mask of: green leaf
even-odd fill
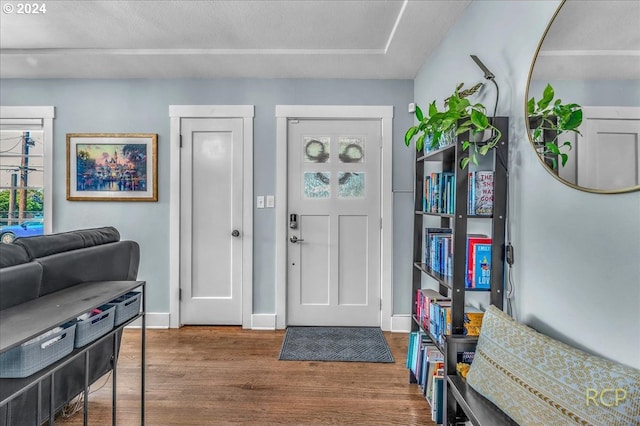
[[[436,105],[436,101],[434,100],[429,106],[429,116],[432,116],[438,113],[437,107]]]
[[[571,113],[568,118],[564,123],[564,126],[563,126],[565,130],[573,130],[579,126],[582,122],[583,117],[583,113],[581,109],[580,110],[576,110]]]
[[[535,109],[535,98],[533,97],[528,101],[527,106],[527,110],[529,115],[534,115]]]
[[[554,98],[554,90],[550,84],[547,84],[547,85],[544,90],[542,99],[538,102],[538,108],[542,110],[546,108]]]
[[[545,147],[546,145],[547,150],[553,154],[558,155],[560,154],[560,151],[558,147],[555,143],[549,142],[550,143],[546,143]]]
[[[462,150],[467,150],[469,148],[470,144],[470,142],[468,141],[463,141],[462,144]]]
[[[424,146],[424,141],[426,134],[422,133],[424,134],[420,135],[416,141],[416,150],[418,151],[422,151]]]
[[[472,155],[471,153],[471,159],[474,164],[477,165],[479,164],[476,156],[474,152]]]
[[[416,118],[420,121],[422,121],[424,118],[422,111],[418,105],[416,105],[415,108],[415,112]]]
[[[480,147],[479,152],[481,155],[486,155],[491,147],[491,146],[487,144],[488,145],[482,145],[484,146]]]
[[[410,142],[413,137],[418,130],[419,129],[415,126],[413,126],[409,128],[405,134],[405,145],[408,146],[410,145]]]
[[[560,155],[561,159],[561,163],[563,167],[565,166],[568,160],[568,155],[565,153],[561,153]]]
[[[471,113],[471,117],[470,118],[472,122],[477,128],[482,130],[486,129],[489,124],[487,116],[483,113],[479,111],[475,110],[474,109]]]
[[[460,162],[460,168],[462,169],[466,168],[469,162],[469,158],[467,157],[463,157]]]

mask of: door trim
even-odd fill
[[[242,328],[250,328],[253,303],[253,184],[253,121],[255,109],[253,105],[169,105],[170,125],[170,165],[169,174],[173,177],[170,181],[169,256],[170,254],[169,278],[170,328],[180,328],[180,303],[179,299],[180,283],[180,202],[181,173],[180,128],[181,118],[238,118],[243,119],[244,144],[243,151],[243,207],[242,230],[243,239],[242,262]]]
[[[276,251],[275,255],[276,303],[276,328],[281,329],[286,328],[287,322],[286,314],[287,308],[287,198],[287,138],[288,128],[287,123],[289,119],[376,119],[381,121],[382,152],[381,157],[381,208],[382,224],[380,262],[381,300],[381,315],[380,322],[382,330],[391,330],[391,322],[393,302],[393,220],[392,163],[393,106],[358,106],[276,105],[275,113],[277,122],[276,137],[276,199],[280,200],[276,205]]]

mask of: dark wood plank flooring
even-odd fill
[[[259,331],[243,330],[239,327],[217,327],[190,326],[169,330],[147,330],[147,359],[146,424],[151,426],[247,424],[262,425],[284,424],[289,425],[432,425],[430,409],[417,386],[408,384],[408,372],[405,367],[408,335],[400,333],[384,333],[396,360],[394,364],[374,363],[278,361],[278,356],[285,331]],[[140,330],[128,329],[124,335],[118,370],[118,425],[139,425],[140,407]],[[89,422],[90,426],[111,424],[111,381],[106,376],[93,385],[89,408]],[[80,412],[70,418],[56,419],[56,424],[81,425],[84,413]]]

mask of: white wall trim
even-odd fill
[[[53,232],[53,148],[53,120],[55,117],[55,106],[0,106],[0,120],[4,121],[7,120],[36,119],[41,120],[40,125],[44,135],[44,170],[43,181],[44,191],[43,222],[45,235]]]
[[[393,305],[393,202],[392,179],[392,148],[393,106],[311,105],[276,105],[275,113],[277,122],[276,135],[276,199],[281,200],[276,206],[276,251],[275,255],[276,305],[277,329],[286,328],[286,308],[287,278],[286,274],[287,222],[287,119],[317,118],[340,119],[381,119],[382,146],[381,173],[381,211],[382,219],[381,252],[381,326],[382,330],[391,330],[391,320]]]
[[[582,106],[583,116],[589,119],[626,119],[637,120],[640,115],[640,107],[601,106]]]
[[[411,330],[412,320],[410,315],[399,315],[397,314],[392,316],[391,321],[391,331],[401,333],[409,333]]]
[[[243,156],[243,212],[242,227],[243,231],[242,300],[242,328],[250,328],[252,323],[253,297],[253,147],[253,120],[255,108],[253,105],[169,105],[170,129],[170,173],[172,177],[170,185],[170,249],[169,295],[170,305],[170,328],[176,328],[180,326],[179,298],[180,282],[180,135],[180,122],[182,118],[243,118],[244,145]]]
[[[145,327],[147,329],[166,329],[170,327],[170,313],[166,312],[149,312],[145,314],[145,318],[146,322]],[[141,328],[141,318],[134,321],[128,326],[125,328]]]
[[[251,328],[254,330],[276,330],[276,314],[253,314],[251,321]]]

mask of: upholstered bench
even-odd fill
[[[618,426],[640,425],[640,371],[581,351],[541,334],[530,328],[517,322],[492,305],[485,313],[474,359],[466,379],[469,386],[494,404],[520,425],[565,425],[569,424]]]

